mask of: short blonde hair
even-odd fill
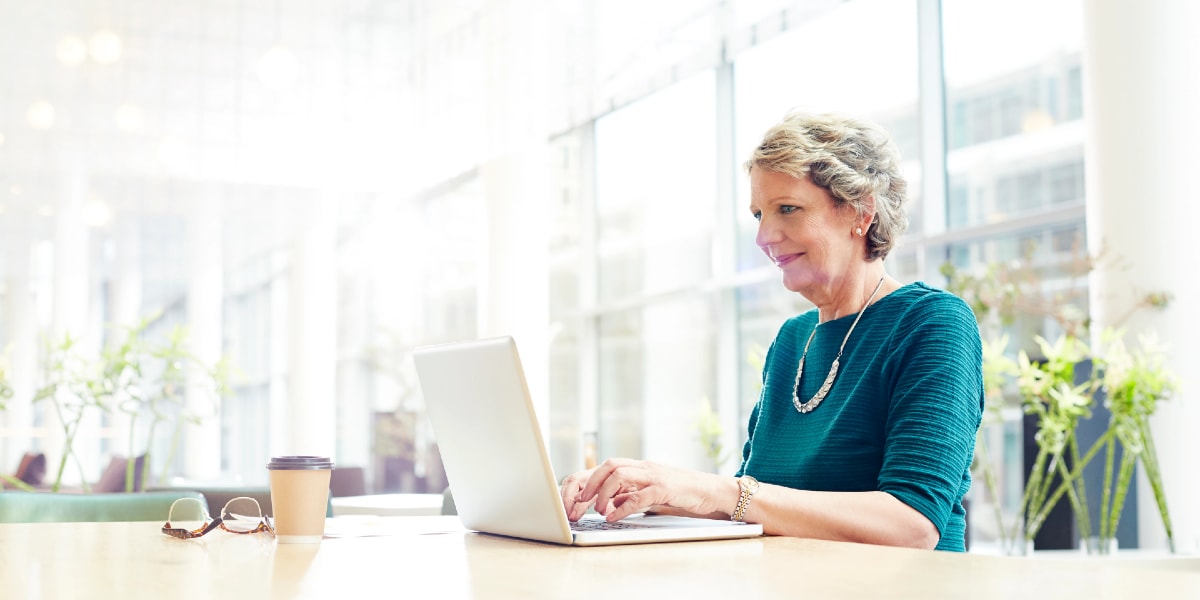
[[[900,155],[889,135],[878,125],[864,120],[829,114],[816,115],[793,110],[768,130],[745,164],[747,172],[755,168],[792,175],[798,179],[808,177],[811,182],[829,191],[838,207],[852,207],[861,217],[868,207],[869,198],[874,198],[875,216],[866,235],[868,261],[886,257],[899,237],[908,227],[908,218],[905,206],[907,184],[900,171]]]

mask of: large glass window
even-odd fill
[[[591,128],[589,124],[555,137],[550,143],[549,168],[552,178],[551,186],[549,256],[549,311],[550,315],[549,380],[549,453],[556,471],[564,474],[584,467],[584,435],[595,433],[595,414],[589,414],[584,405],[584,373],[594,370],[594,364],[584,364],[584,346],[592,338],[586,338],[590,322],[581,312],[595,301],[587,286],[594,271],[588,264],[590,236],[584,233],[593,229],[585,210],[592,199]]]
[[[711,70],[675,85],[596,121],[596,199],[599,303],[625,301],[638,296],[671,290],[703,281],[712,276],[712,231],[716,193],[715,102],[714,79]]]
[[[750,216],[747,180],[740,166],[766,131],[792,107],[819,113],[830,112],[872,119],[888,129],[901,150],[910,192],[910,213],[917,209],[916,195],[919,189],[917,122],[917,51],[916,6],[914,1],[858,0],[799,24],[783,34],[740,55],[735,63],[736,133],[735,157],[739,176],[738,199],[734,217],[737,223],[737,269],[752,273],[757,283],[738,288],[739,358],[761,355],[784,320],[811,306],[803,298],[782,288],[778,274],[755,244],[757,222]],[[746,417],[758,399],[757,391],[762,375],[743,368],[739,385],[740,415]],[[847,43],[855,39],[872,40],[869,44]],[[919,229],[919,219],[913,219],[913,226]]]
[[[674,85],[596,121],[596,253],[599,323],[599,454],[606,455],[645,456],[652,453],[661,459],[697,463],[696,455],[674,443],[693,434],[701,400],[713,397],[711,329],[715,316],[709,303],[695,295],[701,284],[712,279],[713,223],[716,216],[716,152],[715,77],[710,70]]]
[[[322,337],[335,368],[338,463],[367,466],[369,491],[440,491],[439,461],[409,356],[413,346],[478,336],[481,281],[488,281],[489,199],[479,174],[503,171],[511,146],[545,144],[548,208],[547,249],[550,454],[559,471],[583,466],[583,439],[598,431],[598,456],[639,456],[710,469],[698,436],[706,404],[721,417],[726,452],[741,439],[760,384],[759,361],[782,322],[811,305],[780,285],[778,273],[757,248],[742,162],[765,130],[792,107],[862,116],[883,124],[899,145],[909,183],[911,228],[887,262],[894,277],[938,283],[943,260],[965,271],[1029,257],[1049,288],[1078,296],[1087,286],[1066,268],[1083,248],[1084,216],[1081,0],[1017,0],[1002,4],[941,0],[944,56],[919,56],[918,10],[932,5],[914,0],[762,0],[575,3],[541,14],[543,36],[524,36],[522,7],[472,3],[332,3],[314,11],[279,3],[273,10],[182,0],[147,18],[141,2],[114,0],[101,11],[125,44],[122,58],[104,66],[81,54],[66,63],[55,45],[86,34],[73,11],[31,3],[0,25],[1,38],[31,52],[0,54],[11,75],[0,82],[0,96],[20,103],[0,116],[0,229],[11,234],[2,295],[14,313],[0,322],[0,341],[18,343],[13,364],[34,364],[33,328],[49,329],[63,307],[98,332],[101,321],[162,310],[161,326],[188,322],[197,303],[191,252],[208,244],[187,237],[195,224],[183,198],[200,201],[220,225],[220,298],[222,342],[239,373],[219,415],[221,477],[251,482],[266,479],[260,464],[284,430],[291,386],[309,380],[291,363],[299,332],[326,326],[299,317],[296,277],[311,266],[328,285],[335,336]],[[922,165],[924,118],[944,119],[946,198],[923,198]],[[931,114],[917,66],[944,63],[945,114]],[[1012,349],[1030,346],[1033,334],[1054,335],[1053,322],[1031,318],[1014,324]],[[513,84],[537,96],[548,114],[521,114],[524,102],[496,102]],[[60,211],[68,200],[112,218],[84,226]],[[326,223],[297,224],[317,195],[335,207]],[[47,425],[45,411],[35,406],[16,428],[34,446],[33,424]],[[316,256],[302,256],[309,225],[326,241]],[[36,374],[29,371],[20,392],[27,399]],[[59,297],[64,289],[86,290],[87,298]],[[59,238],[85,238],[84,245],[61,244]],[[545,53],[547,64],[526,64]],[[987,434],[1006,441],[1009,430]]]
[[[1046,296],[1066,299],[1086,311],[1086,282],[1073,267],[1084,253],[1084,175],[1081,85],[1082,6],[1078,0],[1021,1],[1000,6],[962,0],[943,0],[943,21],[949,192],[946,218],[956,239],[970,240],[951,243],[945,250],[946,260],[957,269],[980,275],[992,264],[1027,265]],[[1000,486],[994,498],[977,485],[972,489],[972,543],[985,546],[996,541],[995,504],[1012,523],[1021,491],[1020,409],[996,407],[1002,419],[986,418],[981,436]],[[1052,339],[1061,332],[1053,319],[1021,314],[1003,329],[1010,335],[1009,352],[1025,349],[1037,357],[1036,334]],[[1012,43],[1014,32],[1019,32],[1020,43]],[[1002,332],[984,331],[985,339]]]

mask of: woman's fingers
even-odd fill
[[[614,463],[608,476],[599,486],[596,493],[595,502],[596,510],[611,522],[616,521],[636,513],[642,512],[663,500],[662,493],[667,489],[660,466],[644,461],[620,461]]]
[[[659,504],[668,504],[667,490],[671,487],[666,483],[670,472],[653,463],[626,459],[608,459],[593,469],[571,475],[564,480],[561,490],[564,504],[570,520],[579,520],[590,505],[609,521],[616,521]]]
[[[564,479],[560,489],[561,498],[569,520],[576,521],[585,513],[591,504],[590,498],[580,499],[581,492],[591,471],[582,471],[568,476]]]
[[[605,516],[607,521],[614,522],[634,514],[644,512],[656,503],[646,500],[654,495],[654,490],[648,489],[633,489],[617,494],[612,500],[612,510]]]
[[[636,513],[665,508],[677,509],[690,514],[709,514],[724,510],[725,497],[720,495],[720,502],[712,495],[712,490],[723,490],[721,476],[673,468],[647,461],[624,459],[608,459],[593,469],[574,474],[564,481],[562,491],[564,504],[571,520],[578,520],[591,505],[611,523]]]
[[[628,465],[634,462],[627,459],[608,459],[603,462],[591,470],[581,491],[580,491],[578,500],[582,501],[586,501],[598,496],[601,487],[607,483],[613,474],[619,467]]]

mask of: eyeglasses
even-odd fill
[[[268,516],[263,515],[259,503],[252,497],[239,497],[229,500],[223,508],[220,517],[212,519],[204,508],[202,502],[196,498],[181,498],[174,501],[169,509],[168,519],[162,528],[163,534],[182,539],[190,539],[204,536],[219,527],[228,532],[238,534],[248,534],[264,532],[275,533]],[[194,530],[172,527],[171,522],[175,508],[181,501],[192,501],[202,506],[204,525]],[[255,515],[235,511],[235,507],[245,511],[252,502]]]

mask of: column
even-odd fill
[[[282,440],[271,440],[276,453],[322,455],[333,456],[336,449],[337,415],[336,406],[337,312],[337,201],[331,194],[298,201],[292,249],[288,311],[289,356],[287,397],[282,402],[284,414],[271,417],[287,423]]]
[[[1196,202],[1189,197],[1194,187],[1194,140],[1200,137],[1200,77],[1200,43],[1193,31],[1200,18],[1200,4],[1167,0],[1151,0],[1135,3],[1088,1],[1084,3],[1085,35],[1083,62],[1086,150],[1088,247],[1106,256],[1106,263],[1092,273],[1090,301],[1094,332],[1121,319],[1137,294],[1161,290],[1174,296],[1166,310],[1142,310],[1124,323],[1130,332],[1154,331],[1168,348],[1168,363],[1181,378],[1180,394],[1160,406],[1152,422],[1178,550],[1193,553],[1200,545],[1200,480],[1195,477],[1194,458],[1200,454],[1200,438],[1194,433],[1200,425],[1200,381],[1193,366],[1200,361],[1200,325],[1194,313],[1200,299],[1190,266],[1194,252],[1189,226],[1197,220]],[[1165,535],[1148,483],[1139,475],[1139,545],[1150,548],[1165,548]],[[1134,334],[1126,342],[1136,344]]]
[[[87,174],[81,158],[72,157],[63,159],[61,174],[62,178],[55,208],[52,334],[60,340],[67,332],[76,337],[86,336],[88,300],[88,246],[89,232],[83,216],[83,207],[86,200],[88,185]]]
[[[113,223],[113,233],[115,256],[114,272],[111,280],[109,320],[112,326],[108,340],[109,346],[118,346],[125,341],[128,329],[137,325],[142,317],[141,227],[138,214],[132,213],[119,213]],[[130,445],[131,420],[127,414],[117,410],[109,420],[115,452],[127,456],[136,456],[145,450],[144,441],[135,439]]]
[[[87,330],[89,291],[89,231],[82,214],[88,187],[88,176],[84,160],[77,148],[69,148],[59,157],[60,186],[55,204],[53,243],[53,275],[50,343],[59,344],[68,334],[79,340],[77,346],[85,356],[93,356],[97,337]],[[63,485],[79,485],[83,477],[98,478],[100,463],[96,444],[94,419],[85,419],[73,446],[86,473],[81,474],[75,461],[68,461],[62,481]],[[56,475],[66,441],[60,417],[47,399],[39,409],[45,417],[43,421],[48,429],[46,441],[47,478],[51,483]]]
[[[223,262],[222,210],[223,192],[221,186],[213,184],[205,188],[191,201],[186,228],[187,259],[187,324],[190,350],[205,367],[210,367],[221,359],[222,347]],[[188,373],[189,383],[184,397],[189,414],[201,416],[199,424],[186,424],[183,451],[184,477],[201,480],[215,480],[221,475],[221,427],[219,415],[221,398],[211,389],[200,365],[190,365]],[[155,465],[156,472],[162,466]]]
[[[543,432],[548,432],[548,317],[548,232],[547,205],[551,193],[546,141],[546,99],[545,16],[544,6],[535,0],[508,1],[485,2],[484,19],[488,21],[520,21],[524,36],[486,36],[487,135],[490,160],[480,170],[484,186],[487,215],[487,239],[481,253],[479,272],[478,320],[480,337],[512,334],[518,344],[527,379]]]

